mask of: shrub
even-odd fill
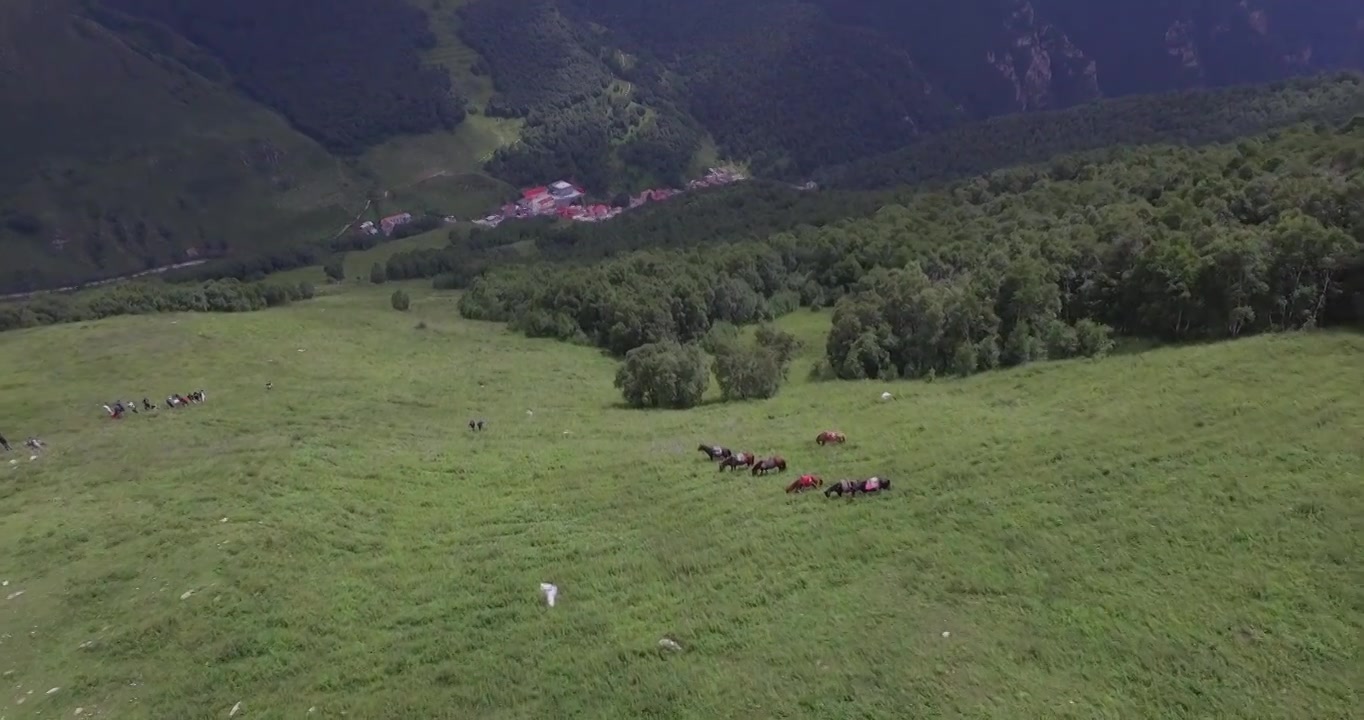
[[[1087,357],[1102,357],[1112,350],[1114,343],[1112,336],[1112,329],[1106,325],[1086,319],[1078,321],[1075,326],[1076,346],[1078,354]]]
[[[614,383],[630,406],[638,408],[648,407],[682,409],[693,407],[700,403],[710,381],[710,376],[701,347],[694,345],[682,345],[671,341],[643,345],[627,352],[617,372]]]
[[[391,296],[391,304],[394,309],[400,311],[407,311],[410,307],[410,297],[404,290],[396,290]]]
[[[739,332],[737,327],[729,322],[717,321],[712,326],[700,342],[703,349],[713,355],[720,355],[733,349],[739,343]]]
[[[329,280],[335,282],[341,282],[345,280],[344,259],[344,254],[338,254],[331,257],[323,266],[324,272]]]
[[[756,340],[759,346],[772,352],[781,366],[784,378],[787,369],[796,355],[804,345],[793,335],[766,323],[758,327],[756,334]]]
[[[713,367],[724,400],[729,401],[771,398],[776,395],[786,374],[786,368],[773,350],[762,346],[736,348],[716,357]]]
[[[376,262],[372,266],[370,272],[370,281],[375,284],[381,284],[387,281],[387,275],[384,266]]]

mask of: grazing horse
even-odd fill
[[[732,469],[736,469],[740,467],[750,467],[754,465],[756,458],[752,453],[739,452],[726,457],[719,462],[719,470]]]
[[[787,468],[785,460],[779,456],[776,456],[759,461],[753,465],[751,471],[752,475],[766,474],[768,472],[774,470],[781,471],[785,471]]]
[[[786,493],[801,492],[811,489],[822,487],[823,483],[822,479],[817,476],[807,474],[800,477],[787,486]]]
[[[483,430],[485,422],[483,419],[471,419],[468,424],[470,430],[475,431],[479,431]]]
[[[864,480],[841,480],[831,485],[825,492],[826,497],[831,497],[836,494],[840,497],[848,495],[850,499],[860,492],[864,494],[870,494],[890,489],[890,481],[884,478],[874,477]]]
[[[734,454],[731,449],[716,445],[709,446],[705,445],[698,445],[697,450],[706,454],[711,461],[730,457]]]
[[[821,446],[827,443],[842,443],[846,442],[846,437],[844,433],[837,431],[828,430],[820,432],[816,439],[816,443]]]

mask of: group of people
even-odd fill
[[[204,391],[198,390],[185,395],[173,394],[167,397],[165,401],[167,408],[175,408],[185,406],[192,403],[196,404],[203,403],[206,398]],[[128,412],[139,413],[138,403],[134,401],[115,401],[112,405],[108,404],[103,406],[111,419],[120,419]],[[146,411],[155,411],[157,406],[144,396],[141,402],[141,408]]]

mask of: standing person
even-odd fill
[[[11,451],[11,447],[3,435],[0,435],[0,445],[6,452]]]

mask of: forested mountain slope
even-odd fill
[[[506,321],[529,334],[590,342],[620,355],[644,343],[703,341],[718,323],[750,323],[806,305],[836,307],[827,349],[830,372],[845,377],[917,377],[941,372],[964,374],[1097,348],[1108,334],[1179,341],[1234,337],[1245,334],[1364,320],[1364,119],[1333,128],[1305,126],[1201,149],[1164,147],[1130,149],[1105,158],[1065,157],[1047,167],[1006,169],[938,190],[908,194],[870,216],[779,231],[749,242],[625,253],[599,263],[535,262],[493,269],[472,281],[460,304],[466,317]],[[563,259],[600,257],[602,248],[588,244],[581,256],[559,247]],[[628,237],[616,236],[619,249],[632,250]]]
[[[1063,126],[993,124],[995,136],[957,158],[945,158],[970,123],[1018,112],[1050,111],[1117,95],[1267,81],[1359,64],[1364,13],[1356,1],[1322,0],[1307,7],[1278,0],[1161,1],[999,0],[896,2],[885,0],[336,0],[325,4],[148,0],[11,0],[0,7],[0,131],[13,151],[0,176],[0,293],[74,283],[207,255],[241,255],[332,235],[359,211],[479,209],[485,198],[465,198],[467,187],[490,187],[489,204],[508,186],[468,175],[485,172],[516,185],[569,177],[600,195],[678,182],[719,160],[739,161],[759,176],[803,180],[816,173],[849,188],[941,177],[924,166],[950,167],[949,177],[996,168],[1019,139],[1031,151],[1017,158],[1035,162],[1054,152],[1188,136],[1213,140],[1309,117],[1338,118],[1332,96],[1315,95],[1209,121],[1209,98],[1172,99],[1163,114],[1115,124],[1103,111]]]
[[[255,250],[283,236],[337,229],[365,202],[349,171],[325,149],[278,116],[219,83],[77,13],[69,0],[11,0],[0,4],[0,135],[6,148],[0,174],[0,292],[12,292],[132,272],[198,255]],[[159,40],[208,73],[213,61],[169,34]]]
[[[1001,116],[921,138],[898,150],[816,172],[816,178],[823,186],[847,189],[873,189],[950,180],[1014,165],[1043,162],[1061,155],[1152,144],[1197,145],[1229,140],[1304,121],[1336,125],[1364,113],[1364,75],[1343,71],[1332,75],[1282,81],[1270,84],[1126,97],[1090,103],[1058,111]]]

